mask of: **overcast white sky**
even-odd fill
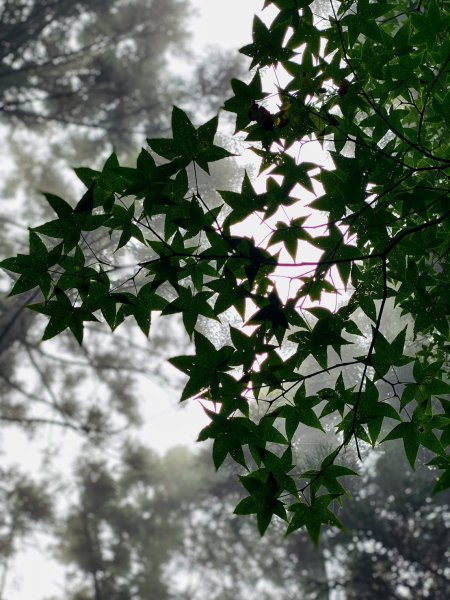
[[[193,23],[196,41],[200,44],[217,44],[230,48],[238,48],[251,42],[251,27],[254,14],[260,11],[263,5],[262,0],[191,0],[198,11],[198,15]]]

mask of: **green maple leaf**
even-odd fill
[[[255,16],[253,24],[253,43],[242,47],[239,51],[243,54],[252,58],[250,69],[258,65],[261,67],[290,59],[294,54],[293,50],[283,47],[282,43],[286,30],[283,24],[278,25],[272,29],[267,28],[263,22],[259,17]]]
[[[239,222],[256,212],[264,210],[265,201],[256,193],[253,187],[247,172],[245,172],[240,192],[224,191],[219,191],[219,193],[228,206],[230,206],[232,210],[227,216],[224,223],[224,228],[225,228]]]
[[[291,533],[305,526],[313,542],[317,545],[319,540],[321,528],[323,524],[331,525],[343,529],[343,525],[332,511],[327,507],[336,499],[335,495],[328,494],[319,497],[310,505],[303,503],[296,503],[289,508],[293,515],[287,530],[287,534]]]
[[[276,222],[276,229],[270,237],[269,246],[276,244],[281,242],[291,257],[295,260],[297,255],[298,245],[300,240],[309,241],[311,237],[309,233],[302,227],[303,223],[306,221],[307,217],[300,217],[288,223],[282,222]]]
[[[172,113],[172,121],[173,139],[160,138],[147,140],[150,147],[159,155],[171,161],[177,159],[181,167],[186,166],[193,161],[209,174],[209,170],[208,163],[217,161],[234,155],[223,148],[214,144],[214,138],[216,134],[218,125],[218,117],[216,116],[203,125],[196,129],[185,112],[174,105]]]
[[[174,300],[163,309],[162,314],[174,314],[181,311],[183,315],[183,320],[186,330],[191,337],[200,314],[211,319],[218,320],[217,316],[208,301],[214,293],[203,291],[193,295],[191,288],[179,287],[179,297]]]
[[[243,445],[254,443],[256,441],[255,426],[249,419],[241,417],[226,417],[225,415],[211,411],[205,408],[205,412],[211,420],[210,424],[205,427],[199,434],[198,441],[203,441],[207,439],[213,439],[213,462],[217,470],[229,454],[237,462],[246,468],[246,460],[243,451]]]
[[[78,307],[74,306],[66,294],[58,289],[56,289],[54,297],[50,301],[29,306],[30,309],[50,317],[49,321],[43,335],[43,340],[49,339],[56,336],[67,328],[69,328],[81,346],[83,338],[84,321],[97,321],[97,319],[90,310],[88,310],[82,306]]]
[[[377,376],[382,377],[387,373],[392,366],[402,366],[414,360],[410,357],[403,355],[403,351],[406,337],[406,327],[398,334],[391,344],[387,342],[387,341],[380,331],[375,332],[372,326],[372,331],[375,336],[374,352],[371,357],[372,365],[375,367]]]
[[[218,375],[229,370],[229,360],[235,350],[230,346],[225,346],[217,350],[213,344],[204,336],[196,331],[194,336],[196,355],[192,356],[188,355],[175,357],[169,360],[174,366],[189,376],[189,380],[184,388],[181,399],[184,400],[197,394],[201,391],[209,387],[217,387],[219,383],[219,379]]]
[[[273,515],[277,515],[284,520],[286,520],[286,513],[284,505],[278,498],[280,491],[279,486],[273,472],[262,469],[247,476],[241,476],[240,480],[243,485],[251,495],[240,502],[236,507],[234,512],[239,515],[248,514],[256,514],[258,527],[261,535],[263,535],[271,521]]]
[[[327,491],[335,496],[348,495],[345,489],[338,480],[338,478],[346,476],[354,476],[359,475],[350,468],[332,463],[336,457],[334,452],[333,453],[324,458],[318,470],[309,470],[301,475],[301,479],[307,479],[311,480],[310,486],[312,498],[314,497],[320,489],[322,487],[326,488]]]
[[[410,422],[404,422],[399,424],[382,440],[383,442],[396,439],[402,439],[403,441],[405,452],[412,468],[415,469],[415,463],[418,451],[421,445],[427,448],[437,454],[444,454],[445,450],[433,430],[437,426],[441,425],[439,417],[437,416],[425,418],[421,418],[420,411],[417,411]]]
[[[358,398],[358,417],[357,421],[359,425],[367,425],[367,429],[370,437],[370,441],[374,447],[378,437],[385,418],[401,421],[399,414],[390,404],[379,400],[379,393],[377,388],[372,381],[366,379],[366,389],[360,394],[353,394],[348,402],[353,405]],[[347,414],[338,427],[338,431],[344,431],[344,438],[351,432],[355,424],[353,410]]]
[[[109,217],[107,214],[92,214],[94,206],[94,196],[95,182],[86,192],[73,210],[68,203],[56,196],[49,194],[45,194],[46,199],[55,211],[59,218],[46,223],[35,228],[34,231],[49,237],[64,240],[64,249],[66,253],[74,248],[78,243],[83,231],[95,231],[104,224]]]
[[[218,294],[217,298],[214,305],[214,311],[219,315],[233,306],[241,316],[243,319],[245,315],[245,309],[246,299],[252,297],[245,284],[238,284],[237,280],[229,270],[225,269],[222,277],[213,280],[206,283],[207,287],[208,287]]]
[[[47,269],[57,263],[61,253],[62,246],[58,245],[54,251],[49,251],[38,235],[31,228],[29,231],[29,241],[30,255],[19,254],[15,257],[8,258],[0,262],[0,267],[20,275],[13,287],[10,293],[11,296],[39,287],[45,296],[49,293],[52,281]]]
[[[310,401],[310,399],[307,399],[303,406],[293,406],[287,405],[283,407],[280,413],[281,417],[285,418],[286,435],[289,440],[292,439],[300,423],[324,431],[321,422],[312,408],[317,402]]]
[[[230,112],[236,113],[236,126],[235,133],[242,130],[250,123],[251,119],[249,114],[251,108],[257,100],[263,99],[266,95],[262,90],[261,78],[259,72],[256,72],[253,78],[248,84],[236,79],[231,80],[232,89],[235,95],[224,103],[223,109]]]
[[[122,294],[119,299],[116,294],[110,294],[109,302],[116,302],[122,300],[122,305],[117,312],[117,316],[114,322],[114,329],[129,315],[134,316],[136,322],[143,333],[147,336],[149,335],[151,320],[151,315],[152,311],[161,311],[169,303],[165,299],[155,293],[152,284],[148,283],[141,288],[136,296],[132,294]]]
[[[280,342],[289,325],[288,320],[284,312],[283,305],[275,289],[269,293],[265,305],[257,311],[248,319],[247,324],[256,325],[262,324],[270,327],[275,335],[281,337]]]
[[[433,489],[433,494],[436,494],[450,488],[450,456],[438,456],[433,459],[427,464],[431,466],[436,467],[444,470],[444,472],[437,481]]]

